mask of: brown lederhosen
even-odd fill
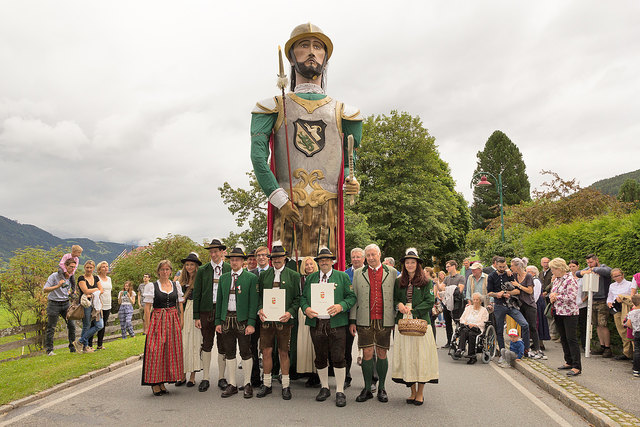
[[[335,328],[331,328],[330,323],[330,319],[317,319],[316,327],[310,327],[310,333],[316,355],[315,361],[314,361],[316,369],[325,369],[328,365],[328,358],[330,353],[334,368],[343,368],[346,366],[345,359],[345,352],[347,327],[343,326]]]
[[[218,354],[225,355],[222,338],[222,334],[215,332],[215,303],[213,312],[200,312],[201,327],[201,331],[203,338],[202,347],[201,345],[202,351],[211,352],[214,344],[214,339],[217,339],[217,346]]]
[[[268,322],[263,322],[260,329],[260,350],[274,347],[276,338],[277,338],[277,343],[278,349],[282,352],[289,353],[292,325],[273,321]],[[279,289],[280,282],[273,281],[272,289]]]
[[[226,318],[222,326],[222,336],[223,346],[225,349],[225,359],[236,359],[236,340],[240,351],[240,355],[243,360],[251,359],[252,356],[250,347],[251,337],[250,335],[245,335],[245,330],[247,326],[247,321],[238,322],[236,312],[229,312],[228,310]]]
[[[358,346],[360,349],[374,346],[388,350],[390,346],[391,327],[383,327],[383,319],[377,319],[375,320],[370,320],[370,324],[369,327],[357,326]]]

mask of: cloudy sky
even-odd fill
[[[586,186],[597,180],[640,168],[640,3],[634,0],[601,1],[365,2],[324,1],[320,3],[176,1],[0,1],[0,215],[39,226],[61,237],[79,236],[112,241],[145,243],[168,233],[188,235],[198,242],[236,230],[233,218],[222,203],[217,187],[227,180],[234,186],[247,185],[245,173],[250,170],[249,113],[256,101],[276,95],[277,45],[284,45],[294,25],[310,21],[324,29],[335,45],[328,76],[328,94],[360,108],[364,115],[383,114],[395,109],[419,116],[436,140],[442,158],[449,163],[458,190],[471,200],[470,181],[477,155],[493,130],[502,129],[522,151],[533,189],[542,183],[541,169],[551,169]]]

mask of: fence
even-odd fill
[[[42,354],[43,350],[30,351],[25,355],[25,347],[36,345],[42,347],[44,340],[44,329],[45,325],[33,324],[2,329],[0,329],[0,339],[20,335],[24,338],[2,344],[0,344],[0,357],[2,357],[2,353],[12,350],[23,348],[22,355],[16,357],[4,358],[0,361],[1,362]],[[117,314],[111,316],[107,322],[104,341],[108,341],[121,337],[121,330],[119,320]],[[62,330],[55,333],[54,340],[65,339],[65,343],[54,346],[54,349],[65,348],[68,346],[67,339],[67,330],[63,320],[61,318],[57,326],[63,325]],[[134,309],[132,322],[134,329],[143,324],[142,317],[143,313],[143,309]],[[82,321],[74,321],[76,324],[76,335],[78,338],[82,327]],[[27,337],[28,333],[33,336]]]

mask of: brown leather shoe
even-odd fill
[[[226,398],[236,394],[238,393],[238,391],[237,387],[230,384],[229,384],[222,393],[221,396],[222,398]]]
[[[253,389],[251,385],[251,384],[247,383],[244,387],[243,397],[246,399],[254,397],[253,396]]]

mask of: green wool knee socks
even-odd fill
[[[365,387],[365,389],[370,390],[372,382],[374,365],[373,359],[368,359],[370,360],[363,360],[361,365],[364,379]]]
[[[388,359],[386,358],[383,359],[378,357],[376,365],[376,370],[378,374],[378,379],[379,383],[378,388],[380,390],[385,390],[385,381],[388,369]]]

